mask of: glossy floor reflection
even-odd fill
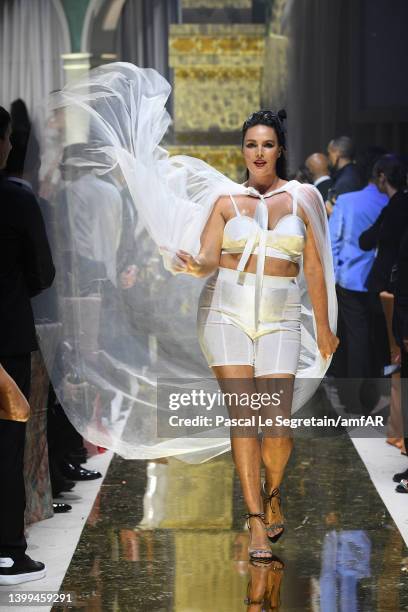
[[[287,528],[284,535],[273,548],[276,559],[270,567],[249,565],[247,559],[248,536],[242,515],[245,511],[239,485],[229,454],[205,464],[192,466],[173,459],[162,464],[114,459],[88,521],[64,581],[62,590],[77,592],[77,610],[135,612],[229,612],[266,610],[328,612],[395,612],[408,609],[408,552],[397,529],[368,478],[366,470],[349,439],[343,438],[297,441],[282,491]],[[264,601],[264,605],[243,603],[247,596],[253,601]]]

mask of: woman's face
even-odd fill
[[[263,125],[257,125],[248,129],[245,135],[243,146],[243,153],[246,166],[250,174],[259,179],[275,174],[277,160],[283,151],[279,144],[276,132],[274,128]]]

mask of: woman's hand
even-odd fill
[[[181,272],[187,274],[198,275],[202,268],[202,266],[200,262],[190,254],[182,250],[178,250],[174,259],[173,265],[173,269],[177,272]]]
[[[321,354],[324,359],[329,359],[336,350],[339,344],[339,339],[332,332],[328,326],[323,329],[318,331],[317,338],[317,342],[318,348]]]

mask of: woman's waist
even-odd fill
[[[264,276],[295,277],[299,274],[299,264],[296,262],[288,258],[275,257],[265,256],[264,272]],[[220,261],[220,267],[228,269],[236,270],[241,258],[241,254],[227,253],[221,254]],[[258,256],[254,254],[251,254],[247,263],[245,271],[249,273],[255,274],[257,270],[257,264]]]
[[[255,286],[257,276],[255,272],[241,272],[236,269],[227,267],[219,266],[215,276],[220,280],[246,286]],[[287,288],[296,286],[296,275],[269,275],[264,273],[263,276],[262,283],[263,287],[278,288]]]

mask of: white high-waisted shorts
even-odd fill
[[[299,289],[295,277],[264,276],[260,303],[258,328],[255,328],[255,281],[256,275],[220,267],[214,275],[208,279],[200,295],[197,324],[200,344],[209,366],[242,365],[254,366],[254,376],[285,373],[295,375],[298,366],[301,338],[300,315],[301,311]]]

